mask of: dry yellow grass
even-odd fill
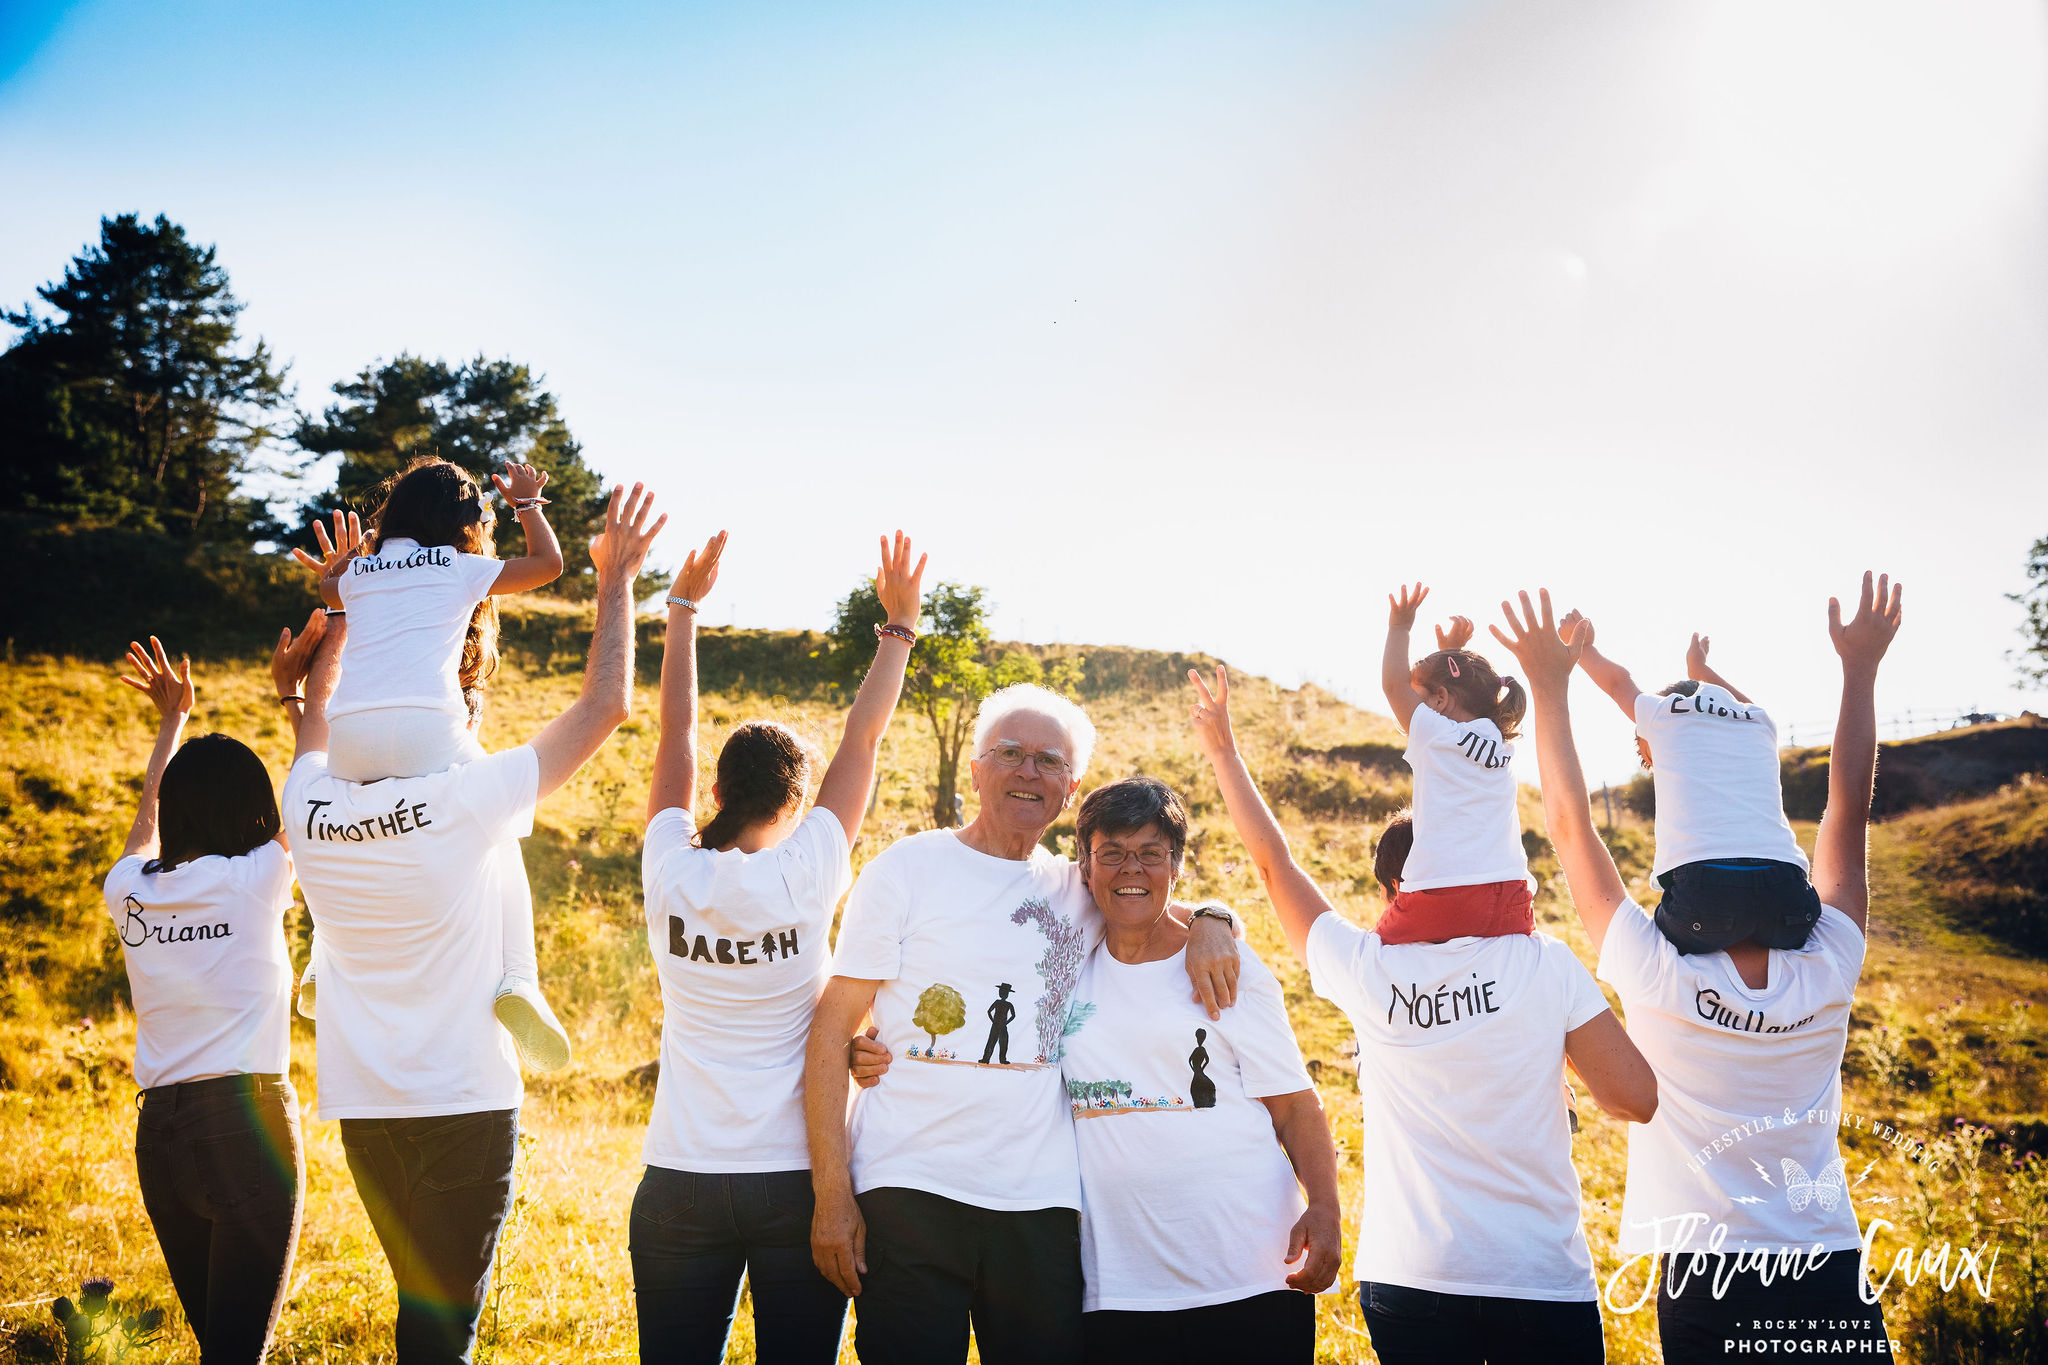
[[[8,759],[0,779],[0,1152],[0,1346],[27,1347],[52,1298],[94,1273],[171,1310],[176,1328],[154,1359],[196,1359],[141,1208],[132,1165],[133,1086],[125,1070],[134,1024],[123,1003],[119,951],[96,895],[125,827],[151,732],[142,704],[99,664],[38,659],[0,664],[0,739]],[[638,837],[657,720],[646,688],[632,721],[566,789],[544,803],[528,846],[547,988],[576,1039],[577,1062],[528,1088],[520,1211],[508,1239],[480,1358],[529,1363],[634,1357],[626,1225],[649,1098],[629,1074],[655,1055],[660,1014],[638,896]],[[1930,1139],[1958,1114],[2003,1120],[2040,1117],[2044,1045],[2018,1000],[2040,1000],[2048,970],[1947,930],[1895,841],[1879,830],[1877,928],[1849,1064],[1850,1107]],[[1359,1117],[1355,1081],[1339,1055],[1349,1029],[1287,954],[1184,723],[1180,696],[1134,690],[1092,702],[1103,737],[1091,782],[1142,769],[1188,794],[1196,821],[1187,892],[1220,896],[1250,912],[1252,942],[1283,980],[1305,1056],[1315,1060],[1342,1156],[1348,1209],[1355,1191]],[[1345,913],[1369,922],[1380,896],[1369,872],[1374,821],[1405,797],[1406,778],[1315,756],[1328,749],[1394,743],[1391,723],[1320,694],[1245,678],[1237,690],[1243,740],[1256,773],[1297,800],[1281,812],[1298,854]],[[307,1122],[307,1217],[274,1358],[293,1361],[387,1361],[394,1299],[390,1277],[347,1174],[334,1124]],[[2001,1276],[2015,1269],[2039,1239],[2040,1209],[2010,1174],[1941,1178],[1865,1138],[1850,1137],[1854,1168],[1877,1161],[1858,1198],[1895,1198],[1932,1232],[2002,1239]],[[260,665],[244,661],[201,666],[196,732],[219,728],[250,741],[281,776],[290,743]],[[898,716],[884,747],[880,799],[855,860],[924,824],[931,745],[911,716]],[[1576,1148],[1590,1238],[1602,1281],[1619,1267],[1612,1249],[1623,1183],[1624,1127],[1587,1104]],[[1925,1343],[1910,1359],[2007,1360],[1980,1340],[2000,1328],[1942,1315],[1960,1300],[1923,1289],[1887,1301],[1895,1337]],[[493,687],[485,738],[494,748],[522,740],[575,694],[574,675],[509,667]],[[708,760],[732,723],[767,713],[831,745],[837,710],[821,702],[710,695],[699,741]],[[1318,1356],[1329,1363],[1372,1360],[1355,1302],[1336,1294],[1322,1301]],[[1610,1359],[1655,1361],[1653,1313],[1607,1314]],[[1557,885],[1545,885],[1538,917],[1591,963],[1589,948]],[[295,1020],[294,1076],[309,1107],[315,1084],[311,1028]],[[1642,875],[1647,834],[1628,826],[1614,839],[1627,870]],[[752,1360],[750,1323],[743,1318],[730,1359]],[[304,910],[293,925],[295,956],[304,961]],[[1537,873],[1553,880],[1556,865],[1538,851]]]

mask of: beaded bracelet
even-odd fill
[[[699,611],[699,602],[670,594],[665,598],[669,605],[681,607],[694,612]]]
[[[892,636],[914,646],[918,637],[917,633],[910,628],[889,623],[876,624],[874,628],[878,641],[885,636]]]
[[[541,496],[536,496],[532,498],[513,500],[511,504],[515,513],[536,509],[548,504],[550,500]]]

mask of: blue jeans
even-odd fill
[[[396,1280],[398,1299],[395,1341],[397,1365],[468,1365],[499,1233],[512,1205],[519,1111],[509,1110],[395,1119],[342,1119],[340,1126],[347,1163]]]
[[[1378,1282],[1359,1282],[1359,1297],[1374,1349],[1383,1365],[1485,1365],[1507,1361],[1535,1365],[1596,1365],[1606,1359],[1598,1301],[1553,1301],[1449,1294]]]
[[[172,1084],[140,1092],[135,1156],[143,1201],[161,1247],[181,1305],[208,1365],[260,1362],[285,1299],[301,1216],[304,1169],[296,1094],[286,1079],[243,1074]]]
[[[809,1246],[814,1200],[809,1170],[758,1173],[698,1173],[648,1166],[633,1201],[629,1237],[642,1365],[714,1365],[723,1360],[743,1277],[752,1289],[757,1361],[762,1365],[829,1365],[837,1359],[848,1301],[815,1267]]]

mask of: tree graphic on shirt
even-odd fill
[[[1049,942],[1045,954],[1034,968],[1044,984],[1044,992],[1034,1003],[1039,1063],[1056,1063],[1061,1055],[1063,1034],[1067,1020],[1067,1004],[1084,958],[1084,937],[1078,926],[1054,914],[1044,898],[1033,898],[1020,905],[1010,917],[1014,924],[1034,923]]]
[[[936,1052],[938,1035],[952,1033],[965,1024],[965,1006],[963,998],[957,990],[943,983],[935,983],[921,994],[911,1021],[915,1027],[926,1032],[931,1039],[931,1051]]]

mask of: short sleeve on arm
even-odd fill
[[[462,803],[495,842],[510,839],[523,839],[531,834],[537,797],[538,763],[536,751],[527,744],[463,765],[458,777]]]
[[[851,881],[850,850],[842,823],[830,810],[815,807],[792,835],[777,850],[785,885],[799,903],[815,906],[836,904]]]
[[[465,595],[473,601],[479,601],[489,595],[505,563],[493,557],[463,553],[458,557],[458,568]]]
[[[1819,947],[1835,966],[1843,987],[1853,996],[1858,984],[1867,949],[1867,937],[1845,913],[1834,907],[1824,905],[1809,942]]]
[[[1288,1017],[1282,988],[1265,964],[1246,947],[1241,947],[1238,1002],[1225,1014],[1229,1040],[1236,1055],[1246,1094],[1253,1098],[1290,1094],[1312,1088],[1313,1083],[1302,1061],[1299,1048]]]
[[[1351,1014],[1372,1013],[1366,994],[1366,978],[1381,945],[1378,936],[1364,930],[1333,911],[1320,915],[1312,926],[1305,946],[1312,987],[1319,995]]]
[[[246,892],[267,907],[281,909],[291,904],[291,889],[294,878],[294,868],[289,852],[280,844],[273,839],[247,854]]]
[[[148,860],[141,853],[122,857],[116,862],[105,880],[103,887],[103,896],[110,909],[118,907],[122,899],[131,893]]]
[[[1602,946],[1597,969],[1598,978],[1613,985],[1625,1003],[1631,999],[1652,995],[1666,978],[1677,956],[1677,950],[1657,928],[1652,917],[1631,899],[1625,899],[1615,910]]]
[[[1607,999],[1594,978],[1567,945],[1558,940],[1548,939],[1543,941],[1549,969],[1558,975],[1564,1006],[1564,1028],[1567,1033],[1597,1018],[1610,1009]]]
[[[1412,760],[1414,755],[1427,747],[1431,741],[1446,731],[1450,724],[1445,718],[1425,704],[1419,701],[1409,720],[1405,755]]]
[[[656,813],[650,820],[643,837],[643,884],[650,911],[657,896],[656,889],[666,883],[669,862],[683,850],[692,849],[696,830],[693,813],[681,807],[670,807]]]
[[[886,852],[868,865],[853,887],[835,944],[831,971],[834,975],[867,980],[894,980],[901,974],[902,948],[908,917],[907,893],[894,875],[893,861]]]
[[[1657,710],[1665,698],[1652,694],[1639,692],[1634,700],[1633,713],[1638,732],[1647,734],[1656,716]]]

